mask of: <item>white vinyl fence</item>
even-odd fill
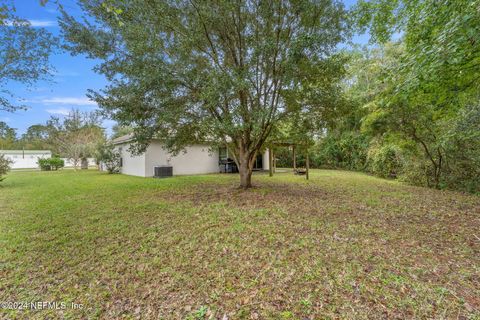
[[[13,169],[30,169],[39,168],[37,162],[40,157],[31,158],[29,157],[30,158],[26,158],[10,159],[14,162],[13,163],[11,167]]]
[[[65,158],[61,158],[63,159],[65,163],[65,167],[68,168],[73,168],[74,164],[72,163],[74,162]],[[89,167],[90,166],[94,166],[96,165],[95,158],[87,158]],[[80,159],[77,164],[77,167],[80,168],[81,164],[81,163]]]
[[[33,158],[28,157],[24,158],[12,158],[13,163],[11,167],[13,169],[39,169],[38,160],[42,157],[35,157]],[[64,160],[65,164],[65,168],[73,168],[73,161],[69,160],[65,158],[61,158]],[[93,158],[88,158],[88,165],[91,166],[95,166],[96,164],[95,159]],[[77,165],[79,169],[81,165],[81,161],[80,160]],[[43,157],[46,158],[51,158],[49,157]]]
[[[12,161],[11,169],[39,169],[38,160],[51,158],[51,151],[47,150],[0,150],[0,155],[2,155],[6,158]],[[66,168],[73,168],[73,161],[66,158],[60,158],[64,160]],[[96,162],[94,158],[87,158],[89,166],[95,166]],[[77,167],[81,167],[81,161],[78,161]]]

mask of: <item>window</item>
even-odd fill
[[[256,160],[254,164],[254,169],[261,170],[263,169],[263,156],[262,154],[258,154],[256,158]]]
[[[220,160],[224,160],[228,158],[228,151],[226,147],[220,147],[219,150],[219,158]]]

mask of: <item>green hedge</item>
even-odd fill
[[[38,159],[38,164],[41,170],[44,171],[54,171],[64,167],[65,165],[64,160],[56,157],[52,157],[54,158]]]

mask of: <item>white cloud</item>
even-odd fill
[[[31,19],[29,21],[32,27],[48,27],[57,26],[57,22],[54,20],[39,20]]]
[[[57,22],[54,20],[44,20],[28,19],[27,21],[29,22],[32,27],[52,27],[57,26]],[[4,21],[4,25],[8,26],[21,25],[29,25],[23,21],[24,20],[15,22],[10,20],[6,21]]]
[[[65,104],[69,105],[82,106],[97,106],[96,102],[93,101],[86,97],[51,97],[53,98],[49,98],[41,99],[39,102],[46,105]]]
[[[64,116],[69,115],[70,110],[66,108],[58,108],[56,109],[46,109],[45,111],[51,114],[64,115]]]

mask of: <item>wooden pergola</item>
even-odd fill
[[[274,146],[288,147],[292,147],[293,167],[294,173],[297,173],[296,158],[296,147],[299,145],[305,148],[306,163],[305,164],[306,169],[305,174],[307,181],[309,178],[309,160],[308,145],[300,143],[292,142],[274,142],[269,145],[269,175],[272,176],[275,171],[276,167],[276,162],[274,159]]]

